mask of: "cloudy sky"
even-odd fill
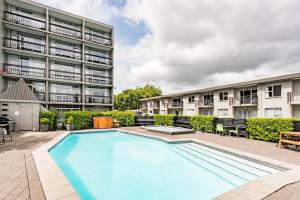
[[[115,77],[116,93],[126,88],[130,88],[147,84],[153,84],[160,87],[165,94],[203,87],[247,80],[295,72],[300,72],[300,2],[296,0],[196,0],[35,0],[37,1],[64,10],[113,25],[115,29]]]

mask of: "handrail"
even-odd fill
[[[67,71],[59,70],[50,69],[50,71],[59,72],[61,72],[73,74],[81,75],[81,73],[75,72],[71,72]]]
[[[96,57],[105,59],[112,60],[112,58],[108,57],[101,56],[88,53],[85,53],[85,55],[87,55]]]
[[[50,46],[50,48],[61,50],[72,52],[76,53],[80,53],[81,55],[81,50],[78,51],[72,50],[67,49],[58,47]],[[51,45],[51,44],[50,43],[50,45]]]
[[[78,30],[74,28],[66,27],[62,25],[57,24],[50,22],[50,26],[57,26],[61,28],[65,28],[76,32],[79,32],[81,36],[81,29],[82,28],[78,28],[80,29]]]
[[[109,76],[105,76],[97,75],[89,74],[85,74],[86,78],[88,76],[94,77],[107,78],[112,78]]]
[[[4,40],[10,40],[19,42],[31,44],[38,45],[45,47],[45,45],[43,44],[36,43],[22,40],[12,38],[4,37]]]
[[[45,23],[46,20],[44,21],[40,19],[38,19],[31,17],[23,15],[13,12],[7,11],[3,11],[4,13],[11,14],[22,17],[33,20],[38,21],[44,23]]]
[[[9,64],[5,63],[4,66],[6,73],[11,74],[23,75],[32,76],[45,77],[45,68],[41,68],[26,66],[11,64]],[[13,70],[18,70],[18,72],[13,72]],[[37,71],[32,71],[35,70]],[[31,74],[28,74],[29,73]]]
[[[101,36],[91,33],[90,33],[86,31],[85,33],[86,35],[90,35],[93,36],[98,37],[112,41],[111,40],[113,39],[109,38],[106,37],[102,36]]]

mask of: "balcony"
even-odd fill
[[[63,35],[64,35],[77,38],[81,38],[81,32],[79,28],[79,30],[74,27],[74,28],[62,26],[63,25],[59,25],[51,23],[50,26],[50,31],[53,32]]]
[[[214,106],[214,102],[213,99],[207,99],[203,100],[199,101],[200,100],[196,101],[195,102],[196,106],[201,107],[213,107]]]
[[[18,13],[6,11],[4,11],[4,19],[7,21],[22,25],[31,27],[39,29],[45,29],[45,19],[37,17],[36,16],[25,13]]]
[[[105,45],[110,46],[112,46],[112,40],[109,38],[104,36],[98,35],[92,33],[86,32],[85,34],[85,38],[88,42],[89,41]]]
[[[103,56],[90,54],[91,53],[85,53],[85,60],[90,62],[103,64],[110,65],[112,64],[111,60],[112,60],[111,58]]]
[[[172,102],[171,105],[172,108],[183,108],[183,102]]]
[[[45,77],[45,69],[33,67],[18,65],[8,64],[4,64],[4,69],[6,74],[16,75],[23,76],[43,77]]]
[[[69,72],[57,70],[50,70],[50,78],[64,80],[77,81],[81,81],[81,74],[79,73]]]
[[[86,74],[85,77],[85,81],[87,82],[101,84],[107,85],[111,85],[112,83],[111,78],[109,77],[102,76],[96,75]]]
[[[80,103],[81,101],[81,95],[79,94],[72,94],[56,93],[50,93],[50,101],[55,102],[63,102]]]
[[[52,55],[64,57],[80,60],[81,58],[81,52],[79,51],[71,50],[63,48],[58,47],[50,46],[50,54]]]
[[[45,101],[46,97],[45,99],[45,93],[43,92],[36,92],[36,94],[38,97],[40,101]]]
[[[112,102],[112,101],[111,97],[107,96],[102,96],[90,95],[86,95],[85,98],[85,102],[88,103],[96,103],[107,104],[111,104]]]
[[[235,98],[233,103],[235,103],[232,105],[237,106],[257,106],[258,104],[258,97],[256,96],[242,96],[238,98]]]
[[[31,42],[29,42],[22,40],[15,39],[9,38],[4,38],[4,46],[10,48],[22,50],[35,52],[40,53],[45,53],[45,45],[43,44]]]

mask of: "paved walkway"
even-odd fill
[[[64,131],[57,131],[55,132],[49,132],[45,133],[41,132],[35,132],[19,133],[14,135],[13,142],[8,142],[4,145],[0,145],[0,200],[4,199],[7,200],[41,200],[45,199],[32,156],[31,152],[42,144],[50,140]],[[209,142],[252,153],[294,164],[300,165],[300,151],[296,149],[294,150],[279,149],[274,143],[268,143],[259,141],[249,140],[242,138],[229,137],[210,134],[203,134],[181,135],[173,136],[150,132],[142,130],[136,127],[122,128],[125,130],[137,131],[146,133],[152,135],[158,135],[169,138],[179,138],[192,137]],[[290,200],[296,200],[300,199],[300,183],[296,183],[285,187],[265,199],[266,200],[279,200],[283,199]]]

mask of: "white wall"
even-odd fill
[[[229,99],[234,97],[234,91],[233,89],[230,89],[226,90],[222,90],[214,92],[214,116],[218,116],[218,110],[221,109],[228,109],[228,116],[229,118],[233,118],[233,109],[232,105],[229,104]],[[219,97],[219,93],[222,92],[228,92],[228,100],[226,101],[220,101]]]

